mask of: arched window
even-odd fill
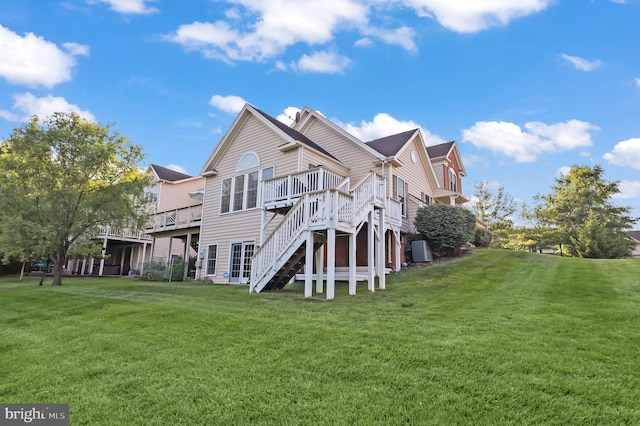
[[[257,154],[253,152],[249,152],[244,154],[238,162],[237,166],[236,171],[240,171],[259,166],[260,162],[259,158]]]

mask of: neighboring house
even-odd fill
[[[333,298],[335,279],[349,281],[349,294],[355,293],[356,280],[367,280],[369,289],[373,290],[375,276],[383,289],[387,267],[398,270],[404,259],[404,235],[411,231],[417,207],[443,201],[455,205],[463,204],[461,181],[465,173],[457,148],[453,142],[434,166],[446,165],[455,171],[456,184],[445,188],[439,182],[421,133],[418,129],[364,143],[312,109],[304,108],[290,127],[248,104],[242,110],[203,166],[202,175],[205,179],[199,255],[201,268],[195,273],[198,278],[218,283],[250,283],[250,291],[281,288],[304,269],[305,297],[312,294],[314,281],[317,293],[324,291],[325,280],[327,298]]]
[[[454,141],[427,147],[427,151],[433,165],[440,187],[435,194],[436,199],[440,202],[455,205],[461,205],[469,201],[462,194],[462,177],[466,176],[466,172],[463,165],[461,156],[456,143]]]
[[[632,257],[636,258],[640,258],[640,230],[636,230],[632,231],[627,231],[627,233],[636,243],[636,245],[632,253]]]
[[[192,176],[153,164],[146,171],[153,176],[155,184],[147,190],[147,195],[150,200],[149,210],[153,215],[146,231],[152,238],[153,242],[150,255],[150,260],[160,263],[168,263],[181,258],[188,262],[189,258],[196,256],[200,229],[204,183],[204,178],[200,176]],[[185,276],[189,271],[185,267]]]
[[[151,215],[151,222],[147,230],[141,231],[103,227],[97,237],[104,242],[102,251],[105,256],[101,259],[93,258],[70,260],[67,268],[73,273],[82,275],[87,274],[102,276],[107,275],[115,275],[119,276],[136,275],[143,271],[145,263],[151,260],[163,263],[188,255],[195,256],[196,251],[192,249],[188,252],[185,247],[197,244],[204,178],[199,176],[193,177],[152,163],[145,172],[151,175],[154,183],[145,190],[145,198],[149,201],[145,207]],[[196,230],[191,233],[185,233],[185,223]]]

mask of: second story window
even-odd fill
[[[259,196],[258,192],[259,188],[259,181],[269,179],[274,176],[274,167],[273,166],[238,175],[231,178],[227,178],[222,181],[221,196],[220,213],[225,213],[241,211],[258,207],[258,202]]]
[[[393,197],[398,200],[401,204],[401,209],[402,217],[407,217],[407,191],[408,193],[407,183],[402,179],[396,176],[393,176]]]
[[[452,169],[449,169],[449,190],[453,192],[458,192],[458,183],[457,176],[456,172]]]

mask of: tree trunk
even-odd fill
[[[24,260],[22,264],[21,271],[19,281],[22,282],[24,278],[24,272],[26,263]]]
[[[53,277],[52,286],[62,286],[62,278],[66,257],[63,255],[57,255],[55,261],[53,268]]]
[[[42,286],[45,278],[46,273],[46,269],[47,268],[43,269],[41,277],[39,284],[39,286]]]

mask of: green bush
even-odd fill
[[[445,204],[435,204],[418,209],[415,221],[415,226],[418,231],[423,234],[428,241],[436,257],[445,257],[455,255],[459,253],[461,247],[472,241],[476,227],[474,214],[466,209]]]

